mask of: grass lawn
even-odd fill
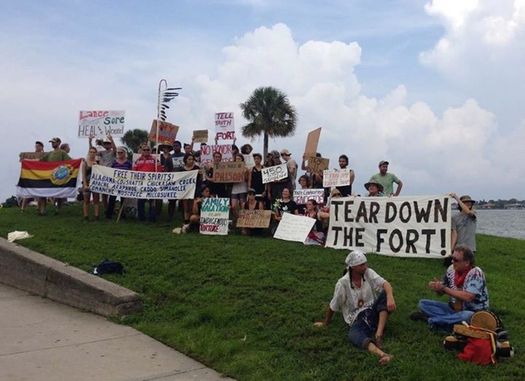
[[[478,235],[477,264],[486,272],[492,309],[501,316],[517,355],[492,366],[484,367],[463,363],[442,348],[443,335],[430,332],[424,323],[409,321],[408,314],[415,309],[418,299],[435,297],[426,287],[427,281],[445,271],[441,260],[395,258],[369,255],[369,265],[393,284],[398,310],[391,316],[384,343],[385,350],[395,356],[393,362],[384,367],[377,366],[377,358],[351,346],[346,339],[347,328],[340,314],[336,314],[332,324],[324,329],[314,328],[312,322],[323,317],[337,280],[342,274],[346,251],[320,248],[266,238],[231,236],[173,235],[169,226],[162,221],[155,224],[141,224],[133,220],[125,220],[118,224],[112,221],[82,222],[80,206],[65,207],[59,215],[37,216],[34,207],[22,213],[16,208],[0,208],[0,234],[4,237],[12,230],[26,230],[35,237],[18,242],[22,245],[87,271],[104,258],[120,261],[127,270],[126,275],[105,277],[141,294],[145,303],[144,312],[123,319],[121,323],[130,325],[229,376],[242,380],[520,380],[525,379],[525,357],[521,350],[525,345],[525,290],[523,283],[525,268],[525,241]]]

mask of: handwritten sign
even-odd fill
[[[202,203],[200,219],[200,233],[210,235],[227,235],[228,231],[229,205],[230,200],[227,198],[205,198]]]
[[[330,159],[313,156],[311,156],[307,159],[308,163],[309,172],[318,174],[325,170],[327,170],[329,166],[329,160]]]
[[[232,145],[207,145],[201,147],[201,164],[204,165],[209,164],[213,162],[213,153],[218,152],[222,153],[222,161],[224,162],[233,161],[232,149]]]
[[[245,164],[246,168],[251,169],[255,166],[255,162],[254,159],[253,154],[249,153],[251,154],[243,154]]]
[[[332,199],[330,205],[330,223],[326,246],[335,248],[356,249],[392,256],[407,257],[441,258],[450,252],[451,232],[451,204],[448,196],[407,196],[391,198],[381,197],[349,197]]]
[[[308,217],[295,215],[290,213],[285,213],[282,218],[280,222],[274,235],[274,238],[283,240],[300,242],[304,242],[312,228],[315,223],[315,219]]]
[[[123,170],[116,169],[99,165],[94,165],[92,171],[89,187],[92,192],[100,193],[128,198],[153,199],[193,199],[195,192],[197,175],[198,171],[176,172],[146,172]]]
[[[241,209],[239,212],[239,216],[237,220],[237,228],[268,228],[270,223],[272,212],[269,210],[249,210]]]
[[[271,182],[280,180],[286,178],[288,175],[288,170],[287,165],[288,164],[284,163],[279,165],[263,168],[261,172],[262,172],[262,176],[263,184],[265,184]]]
[[[193,142],[196,143],[207,143],[208,139],[208,131],[207,129],[205,130],[194,130],[193,133]]]
[[[319,204],[324,204],[324,189],[302,189],[300,190],[294,190],[293,197],[294,201],[299,205],[305,205],[308,200],[313,199]]]
[[[235,139],[235,135],[234,116],[233,112],[219,112],[215,114],[215,117],[216,139],[231,140]]]
[[[213,165],[213,182],[218,183],[238,183],[246,181],[245,176],[246,168],[243,162],[222,162]]]
[[[155,142],[159,144],[173,144],[176,138],[179,128],[179,126],[163,121],[158,120],[154,119],[150,131],[149,136],[149,140]],[[158,130],[159,128],[158,137],[158,141],[157,138],[157,121],[158,123]]]
[[[323,170],[323,187],[327,188],[334,187],[350,185],[350,169],[337,169],[335,170]]]
[[[304,152],[307,157],[310,156],[315,156],[320,138],[321,128],[318,128],[308,133],[305,149],[305,152]]]
[[[90,136],[99,137],[105,137],[109,134],[113,136],[120,136],[124,134],[125,116],[125,111],[94,110],[96,111],[79,111],[78,137],[83,138],[89,138]]]

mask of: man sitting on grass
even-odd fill
[[[348,335],[350,341],[356,346],[366,350],[379,357],[379,363],[383,365],[391,361],[393,356],[382,351],[382,340],[389,312],[394,312],[396,306],[391,285],[373,270],[368,268],[365,254],[359,250],[353,250],[347,257],[345,261],[348,268],[344,275],[338,281],[336,285],[334,295],[326,311],[325,320],[313,323],[317,327],[323,327],[330,323],[335,311],[341,311],[345,321],[350,327]]]
[[[452,256],[452,262],[442,280],[435,279],[429,282],[428,287],[440,295],[446,294],[450,297],[448,303],[432,300],[424,299],[420,300],[418,306],[420,310],[411,314],[410,317],[413,320],[420,320],[427,321],[432,328],[450,331],[454,324],[464,321],[469,322],[474,312],[489,309],[489,299],[485,276],[482,270],[474,265],[474,256],[472,251],[466,246],[456,246]]]

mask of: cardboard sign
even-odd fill
[[[97,111],[79,111],[78,137],[83,138],[88,138],[91,136],[100,138],[104,138],[108,135],[117,136],[121,136],[124,134],[125,116],[125,111],[95,110]]]
[[[235,135],[234,116],[233,112],[220,112],[215,114],[215,118],[216,140],[235,140]]]
[[[324,204],[324,189],[303,189],[301,190],[294,190],[293,196],[293,200],[299,205],[305,205],[308,200],[313,199],[319,204]]]
[[[221,162],[213,165],[213,182],[218,183],[238,183],[246,181],[245,176],[246,168],[243,162]]]
[[[262,172],[262,176],[263,184],[265,184],[271,182],[280,180],[286,178],[288,175],[288,170],[287,163],[284,163],[279,165],[263,168],[261,172]]]
[[[207,143],[208,139],[208,131],[207,129],[205,130],[194,130],[193,133],[193,137],[192,139],[194,143]]]
[[[176,172],[146,172],[125,170],[121,170],[94,164],[89,186],[92,192],[105,194],[127,198],[154,199],[194,199],[198,171]]]
[[[159,144],[172,144],[176,139],[177,134],[179,129],[179,126],[163,121],[158,120],[154,118],[150,131],[149,136],[149,140],[155,142]],[[158,137],[157,141],[157,125],[158,124],[159,130]]]
[[[246,168],[251,169],[255,166],[255,162],[254,159],[253,154],[249,153],[251,154],[243,154],[245,164]]]
[[[205,198],[202,203],[200,219],[200,227],[199,229],[201,234],[214,235],[227,235],[228,231],[229,205],[230,200],[227,198]]]
[[[20,160],[25,160],[23,159],[32,160],[39,160],[47,153],[43,152],[21,152],[19,155]]]
[[[330,203],[330,224],[326,243],[327,247],[363,250],[365,252],[373,252],[390,256],[407,257],[441,258],[450,252],[451,232],[451,205],[449,196],[406,196],[404,197],[349,197],[332,199]]]
[[[304,216],[295,215],[290,213],[284,213],[275,233],[273,238],[280,239],[290,241],[303,242],[305,241],[314,224],[316,220],[312,218]]]
[[[310,173],[320,174],[323,171],[328,169],[329,165],[329,159],[314,156],[310,156],[307,160],[308,161],[307,166],[309,170]]]
[[[306,157],[312,156],[316,155],[321,131],[321,127],[312,131],[308,134],[305,148],[305,152]]]
[[[237,220],[237,228],[268,228],[270,223],[272,212],[269,210],[249,210],[241,209],[239,212],[239,216]]]
[[[213,153],[218,152],[222,153],[222,161],[224,162],[233,161],[232,149],[232,145],[206,145],[201,147],[201,154],[200,161],[202,165],[206,165],[213,162]]]
[[[323,187],[327,188],[332,187],[336,187],[350,185],[350,169],[338,169],[340,170],[334,169],[336,170],[323,170]]]

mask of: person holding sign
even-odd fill
[[[397,196],[400,194],[403,184],[401,180],[394,174],[390,173],[387,173],[389,164],[389,162],[384,160],[379,162],[379,170],[380,172],[372,176],[371,180],[372,179],[382,185],[384,190],[383,192],[385,196]],[[394,193],[393,186],[394,182],[397,184],[397,188]]]
[[[428,283],[428,287],[438,295],[447,295],[449,298],[448,303],[432,300],[424,299],[420,300],[418,304],[419,310],[410,315],[411,320],[422,320],[427,322],[431,328],[450,330],[454,324],[464,321],[469,322],[474,312],[482,310],[488,310],[489,306],[489,298],[485,276],[481,268],[475,266],[474,255],[470,248],[463,246],[456,246],[452,256],[452,265],[447,269],[446,273],[441,280],[435,278]]]
[[[91,192],[89,188],[90,181],[92,169],[93,165],[99,164],[98,163],[97,151],[95,147],[90,147],[88,151],[87,159],[83,159],[82,174],[83,172],[83,217],[85,221],[89,221],[89,208],[92,196],[94,208],[94,216],[96,220],[98,220],[100,211],[99,206],[100,197],[99,193]]]
[[[157,166],[157,160],[151,154],[151,148],[147,144],[143,144],[141,151],[141,155],[136,161],[133,166],[133,170],[137,171],[148,172],[156,172],[156,165],[159,172],[163,172],[163,169],[159,162]],[[138,199],[137,203],[137,207],[138,217],[140,221],[146,221],[145,210],[145,205],[147,201],[149,205],[148,215],[148,219],[151,223],[156,221],[156,216],[155,199]]]
[[[116,160],[112,163],[111,167],[116,169],[123,170],[131,170],[133,165],[127,158],[127,151],[125,146],[119,146],[116,151],[117,155]],[[116,196],[112,195],[108,199],[108,206],[105,212],[106,219],[112,219],[116,201]],[[124,204],[124,200],[121,196],[120,204],[120,208],[123,208]]]
[[[184,226],[190,225],[190,220],[193,209],[194,199],[183,199],[182,202],[184,213]],[[195,155],[192,153],[184,155],[184,164],[183,171],[190,171],[199,170],[200,172],[200,167],[196,163]],[[200,196],[200,190],[202,186],[202,176],[199,171],[199,174],[197,175],[196,186],[196,191],[194,197]]]
[[[394,357],[382,350],[382,340],[389,313],[395,311],[396,305],[393,294],[393,289],[389,282],[384,279],[373,270],[368,268],[365,254],[359,250],[355,250],[349,253],[345,261],[347,269],[336,285],[333,297],[327,309],[324,320],[315,322],[314,327],[326,327],[331,321],[336,310],[342,312],[344,320],[350,326],[348,337],[352,344],[359,348],[365,349],[379,357],[379,364],[383,365],[389,363]]]
[[[336,188],[341,192],[343,198],[344,197],[351,196],[352,192],[352,185],[354,181],[355,177],[355,172],[351,169],[349,169],[350,173],[350,181],[348,185],[340,186]],[[349,162],[348,156],[344,154],[340,155],[338,160],[340,169],[347,169]]]
[[[255,190],[250,188],[247,193],[247,200],[244,204],[242,208],[245,210],[264,210],[264,205],[262,201],[256,200],[256,195]],[[264,230],[261,228],[241,228],[241,235],[249,235],[252,233],[259,234]]]
[[[320,216],[318,208],[318,204],[315,199],[311,199],[306,202],[305,209],[303,214],[304,216],[312,218],[316,220],[304,243],[308,245],[324,245],[326,235],[324,230],[323,223]]]
[[[231,196],[231,205],[233,213],[237,217],[239,208],[243,208],[245,202],[247,197],[249,171],[246,167],[244,170],[243,182],[233,183],[232,187]],[[243,154],[238,153],[234,155],[234,161],[244,163],[244,158]]]
[[[266,186],[263,182],[262,177],[262,168],[263,170],[262,161],[262,155],[258,153],[253,154],[254,161],[254,165],[249,173],[248,182],[248,188],[254,189],[256,196],[257,201],[264,201],[266,193]]]
[[[210,189],[207,185],[202,189],[201,196],[194,200],[193,207],[189,225],[183,225],[181,232],[186,233],[191,230],[195,228],[198,233],[199,229],[200,219],[202,204],[205,199],[210,197],[211,193],[210,194]]]

